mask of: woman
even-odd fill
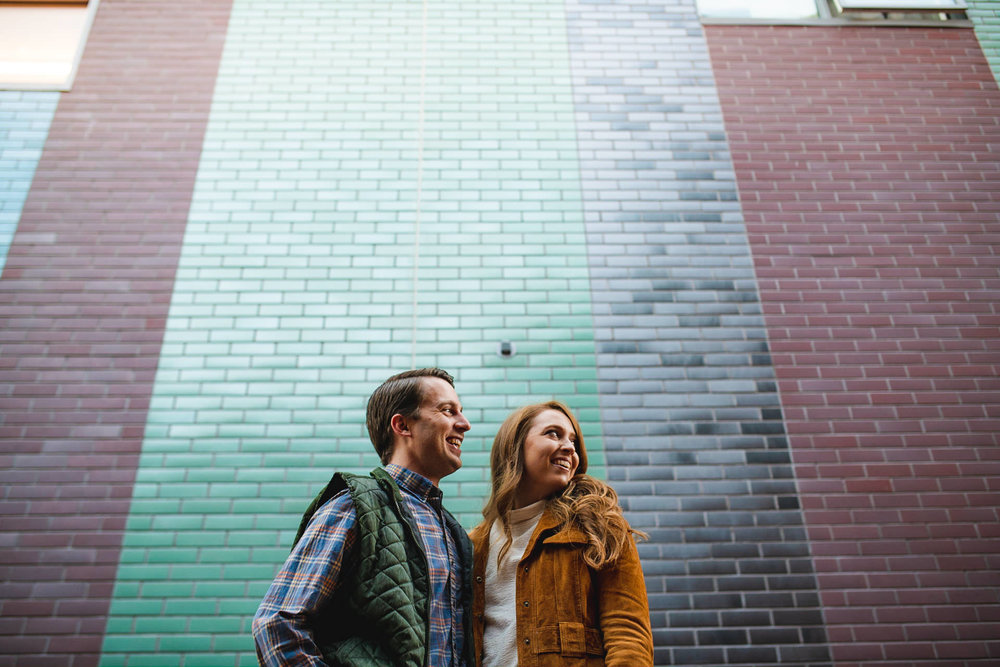
[[[471,532],[474,549],[474,635],[478,667],[652,667],[652,641],[646,589],[631,529],[618,505],[616,493],[606,484],[586,474],[587,456],[579,424],[567,406],[555,401],[520,408],[507,418],[498,431],[491,453],[492,493],[483,511],[484,521]]]

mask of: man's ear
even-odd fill
[[[390,424],[393,434],[407,436],[411,435],[410,429],[406,419],[403,415],[396,413],[391,417]]]

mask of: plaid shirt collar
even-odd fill
[[[401,489],[422,501],[439,506],[443,497],[443,492],[426,478],[397,464],[386,464],[385,469]]]

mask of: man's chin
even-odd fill
[[[462,467],[462,462],[461,458],[456,456],[449,457],[449,462],[451,465],[451,470],[446,474],[450,474],[456,471]]]

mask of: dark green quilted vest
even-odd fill
[[[341,588],[336,597],[321,614],[315,625],[314,636],[328,665],[335,667],[425,667],[428,647],[428,571],[426,557],[412,517],[404,509],[398,487],[386,471],[378,467],[367,477],[341,473],[335,474],[327,486],[313,501],[303,516],[295,541],[300,538],[313,514],[333,496],[345,489],[350,493],[356,512],[357,545],[354,559],[341,573]],[[459,549],[463,565],[462,598],[464,604],[466,664],[472,666],[471,605],[471,546],[463,527],[444,509],[443,515]]]

